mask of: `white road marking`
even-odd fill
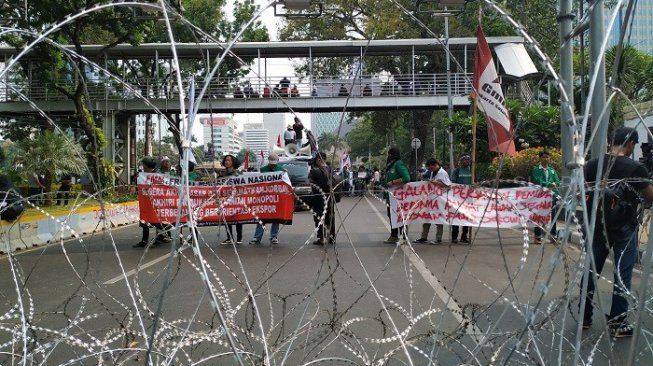
[[[116,283],[127,278],[135,274],[137,269],[136,268],[128,271],[124,274],[119,275],[103,283],[103,285],[111,285]],[[145,263],[138,268],[139,272],[170,257],[170,252],[168,254],[161,256],[150,261]],[[181,251],[186,250],[190,246],[181,247]],[[175,251],[174,253],[175,257],[179,251]]]
[[[435,293],[442,301],[455,319],[462,324],[464,321],[462,308],[453,299],[453,298],[440,283],[436,276],[427,268],[422,260],[413,252],[409,246],[405,245],[401,245],[401,249],[426,282],[431,286]],[[381,214],[378,210],[367,197],[365,197],[366,201],[374,211],[389,232],[391,228],[387,221],[387,217]],[[469,324],[467,328],[467,333],[470,334],[480,335],[482,334],[479,328],[474,324]]]

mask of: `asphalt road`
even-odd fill
[[[17,253],[0,258],[0,364],[7,365],[27,359],[35,364],[56,365],[134,364],[207,365],[267,364],[386,365],[530,364],[573,365],[575,358],[594,365],[627,364],[632,339],[611,342],[596,316],[593,328],[578,334],[577,313],[580,252],[576,245],[525,246],[522,230],[479,229],[471,245],[445,243],[441,245],[407,244],[398,246],[382,244],[389,231],[384,204],[372,196],[344,198],[338,206],[338,243],[324,247],[311,244],[315,238],[311,211],[297,212],[292,225],[282,226],[279,245],[270,246],[267,233],[260,247],[246,244],[253,237],[254,225],[245,225],[244,246],[220,246],[226,231],[217,227],[200,228],[199,247],[161,245],[142,250],[131,246],[140,240],[140,228],[135,225]],[[646,310],[634,364],[650,364],[653,352],[647,340],[650,336],[651,314]],[[607,264],[600,289],[603,306],[610,306],[612,267]],[[411,240],[418,238],[421,228],[416,225],[409,230]],[[637,272],[632,286],[637,297],[641,280]],[[230,351],[238,349],[238,358]]]

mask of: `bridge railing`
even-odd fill
[[[259,78],[242,78],[236,79],[218,78],[211,81],[205,98],[215,99],[226,98],[272,98],[276,97],[289,98],[299,97],[303,98],[356,97],[394,96],[400,97],[433,95],[446,96],[448,92],[447,76],[444,72],[439,74],[413,74],[385,76],[368,75],[353,79],[333,77],[324,77],[311,79],[294,77],[289,78],[277,77],[266,77],[267,83]],[[179,91],[176,84],[156,79],[146,79],[128,82],[128,86],[112,80],[91,80],[87,82],[87,90],[91,100],[126,100],[137,99],[141,96],[150,99],[175,99],[179,97]],[[25,81],[7,81],[5,85],[0,86],[0,101],[21,101],[18,91],[31,100],[60,101],[69,99],[58,88],[71,86],[72,82],[63,80],[55,84],[46,85]],[[451,96],[460,96],[469,95],[471,88],[470,82],[472,74],[455,73],[451,75]],[[202,84],[202,80],[196,80],[198,92]],[[185,81],[183,86],[188,93],[189,81]]]

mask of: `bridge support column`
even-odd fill
[[[131,183],[132,167],[134,167],[135,154],[134,150],[135,146],[133,129],[134,127],[133,119],[134,115],[129,113],[119,112],[112,112],[107,115],[107,119],[104,125],[104,132],[107,139],[107,144],[103,152],[105,157],[114,163],[116,174],[116,180],[113,185],[125,185]]]

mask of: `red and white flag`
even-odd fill
[[[264,151],[262,149],[260,152],[260,159],[261,165],[265,159]]]
[[[283,147],[282,145],[281,134],[278,135],[276,146],[277,145],[279,147]]]
[[[480,24],[477,30],[477,46],[475,58],[475,67],[473,83],[473,96],[476,100],[479,107],[485,113],[488,125],[488,132],[489,150],[494,151],[512,156],[515,154],[514,136],[509,114],[501,87],[490,49]]]
[[[250,161],[250,157],[249,153],[246,153],[243,166],[243,170],[246,171],[249,169]]]
[[[341,158],[341,164],[340,166],[342,171],[346,171],[351,172],[352,170],[352,165],[350,159],[349,154],[343,154]]]

